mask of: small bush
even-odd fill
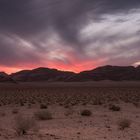
[[[15,120],[15,130],[18,135],[23,135],[27,134],[28,131],[35,128],[36,124],[34,119],[32,118],[24,117],[20,115],[16,117]]]
[[[41,104],[40,107],[40,109],[47,109],[48,108],[46,104]]]
[[[120,121],[118,125],[119,125],[119,129],[122,130],[126,129],[124,128],[129,128],[131,124],[131,121],[126,119],[124,119]]]
[[[0,112],[0,116],[2,117],[6,116],[6,113],[4,112]]]
[[[49,111],[45,110],[41,110],[36,112],[35,113],[35,117],[40,120],[48,120],[52,119],[52,115]]]
[[[13,109],[12,112],[13,114],[17,114],[18,113],[18,109]]]
[[[120,111],[122,109],[118,106],[114,105],[110,105],[109,109],[113,111]]]
[[[71,107],[67,108],[67,109],[65,113],[65,116],[69,116],[74,114],[75,111],[74,111],[72,107]]]
[[[93,100],[93,105],[102,105],[103,103],[104,102],[100,99],[102,98],[96,97],[94,101]]]
[[[20,102],[20,106],[24,106],[24,103],[22,102]]]
[[[82,112],[81,110],[81,115],[84,116],[91,116],[92,114],[93,113],[89,110],[83,110]]]
[[[140,103],[138,102],[133,102],[133,105],[136,107],[140,107]]]

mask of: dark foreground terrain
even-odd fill
[[[113,82],[105,81],[103,82],[94,82],[72,83],[40,83],[32,83],[4,84],[0,84],[0,140],[53,140],[57,139],[62,140],[125,140],[140,140],[140,82]]]

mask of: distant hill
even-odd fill
[[[6,82],[11,83],[15,83],[15,82],[9,75],[4,72],[0,72],[0,82]]]
[[[109,80],[119,81],[126,80],[140,80],[140,66],[136,68],[132,66],[112,66],[108,65],[106,66],[98,67],[98,68],[88,71],[84,71],[76,75],[69,80],[72,81],[92,81]]]
[[[72,72],[60,71],[56,69],[42,68],[36,68],[38,69],[28,70],[24,70],[10,75],[12,79],[13,79],[17,81],[31,82],[32,81],[66,81],[70,78],[76,74]]]
[[[14,73],[10,75],[5,74],[7,73],[1,72],[0,73],[0,82],[10,82],[14,81],[19,82],[24,82],[43,81],[47,81],[51,82],[60,81],[71,82],[75,82],[94,81],[108,80],[119,81],[140,81],[140,66],[136,67],[130,66],[112,66],[108,65],[106,66],[98,67],[92,70],[86,71],[81,72],[76,74],[76,73],[71,72],[67,71],[61,71],[56,69],[44,68],[42,67],[31,70],[25,70]]]

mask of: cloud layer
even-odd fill
[[[13,1],[5,0],[1,0],[0,5],[0,70],[5,70],[8,72],[12,72],[16,70],[32,68],[41,66],[48,67],[53,67],[64,70],[72,70],[78,72],[87,69],[91,69],[97,66],[109,64],[116,65],[128,65],[139,64],[140,58],[139,54],[140,50],[140,0],[129,0],[125,1],[119,0],[104,0],[100,1],[96,0],[56,0],[11,0]]]

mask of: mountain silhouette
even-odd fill
[[[106,65],[108,66],[104,66],[98,67],[92,70],[80,72],[81,73],[77,73],[66,71],[62,71],[55,69],[46,68],[42,67],[31,70],[24,70],[8,75],[6,73],[2,72],[0,74],[0,82],[12,81],[21,82],[28,82],[47,81],[51,82],[60,81],[71,82],[75,82],[94,81],[108,80],[119,81],[140,81],[140,66],[136,67],[130,66],[116,66]]]
[[[9,75],[4,72],[0,72],[0,82],[6,82],[15,83],[15,82]]]
[[[132,66],[112,66],[108,65],[106,66],[98,67],[98,68],[88,71],[84,71],[76,75],[69,80],[74,81],[93,81],[110,80],[116,81],[131,80],[140,80],[140,68],[138,67],[136,68]]]
[[[10,75],[12,79],[16,80],[17,81],[22,81],[26,82],[35,81],[65,81],[69,79],[67,78],[71,78],[71,76],[75,75],[75,73],[66,71],[60,71],[56,69],[52,69],[46,68],[40,67],[42,68],[39,68],[31,70],[24,70]]]

